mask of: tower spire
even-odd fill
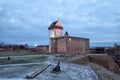
[[[65,36],[67,36],[68,38],[69,35],[67,31],[65,32]]]

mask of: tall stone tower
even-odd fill
[[[49,35],[50,39],[52,38],[62,37],[62,33],[63,27],[61,25],[59,20],[58,20],[54,22],[49,26],[51,27],[48,27],[49,33]],[[51,40],[50,40],[49,45],[49,52],[51,52]]]

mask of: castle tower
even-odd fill
[[[53,22],[48,29],[49,31],[49,35],[50,39],[53,38],[62,37],[62,32],[63,28],[60,23],[60,21],[56,20],[58,21]],[[51,42],[50,40],[49,47],[49,52],[51,52]]]
[[[68,35],[68,32],[65,32],[65,37],[68,37],[69,33]]]
[[[53,22],[48,29],[49,29],[49,37],[52,38],[61,37],[62,36],[62,32],[63,28],[60,23],[60,21],[56,20],[58,21]]]

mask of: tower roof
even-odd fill
[[[67,31],[66,30],[65,34],[67,37],[69,35]]]
[[[54,22],[50,25],[51,26],[47,28],[50,30],[55,29],[61,29],[62,31],[63,27],[61,25],[59,20],[58,20]]]

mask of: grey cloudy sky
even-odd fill
[[[17,44],[22,44],[26,43],[31,44],[48,44],[49,42],[49,36],[48,28],[53,21],[60,20],[62,26],[64,27],[63,34],[67,31],[68,31],[71,36],[83,37],[88,38],[90,39],[91,45],[98,45],[96,44],[103,45],[109,45],[106,43],[112,43],[116,42],[120,43],[120,0],[0,0],[0,42],[12,43]]]

